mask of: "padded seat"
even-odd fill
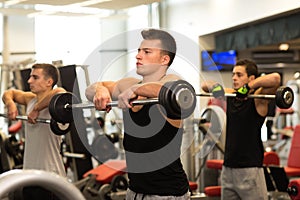
[[[204,193],[209,197],[221,196],[221,186],[209,186],[204,188]]]
[[[207,160],[206,163],[207,168],[213,169],[217,169],[221,170],[222,169],[223,163],[224,161],[220,159],[210,159],[212,160]]]
[[[197,190],[198,186],[199,185],[195,182],[191,181],[189,181],[189,187],[191,191],[193,191]]]
[[[126,173],[126,161],[124,160],[110,160],[87,172],[83,175],[84,178],[90,175],[91,174],[96,175],[96,180],[104,184],[106,183],[110,183],[114,177],[118,175],[122,175]]]
[[[264,157],[263,164],[266,166],[274,165],[279,166],[280,164],[280,159],[277,153],[276,152],[270,151],[271,152],[266,152],[264,153]]]
[[[22,127],[22,121],[20,120],[18,121],[10,126],[9,126],[8,130],[9,134],[15,134],[20,131],[20,130]]]
[[[286,173],[288,177],[300,176],[300,156],[299,158],[300,152],[300,125],[297,125],[294,130],[294,132],[292,138],[291,145],[288,158],[287,164],[288,165],[284,167]]]

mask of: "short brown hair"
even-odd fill
[[[46,78],[51,78],[53,81],[52,87],[53,87],[57,84],[59,76],[59,74],[58,70],[54,65],[46,63],[37,63],[39,64],[34,64],[32,67],[32,69],[43,69],[43,73]]]
[[[176,46],[176,42],[172,35],[165,31],[157,29],[146,29],[141,32],[142,37],[146,40],[160,40],[162,45],[162,51],[170,57],[170,61],[169,61],[168,65],[169,67],[172,63],[175,57],[177,48]]]
[[[236,62],[235,66],[244,66],[247,74],[248,76],[248,77],[252,75],[254,75],[256,79],[258,76],[258,68],[256,64],[253,60],[247,59],[241,59]]]

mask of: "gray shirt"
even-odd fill
[[[27,122],[25,124],[25,143],[24,158],[23,169],[31,169],[42,170],[55,173],[62,176],[66,176],[65,170],[60,152],[60,147],[62,140],[61,136],[55,135],[51,130],[49,124],[41,123],[31,124]],[[47,107],[39,112],[38,118],[49,119],[51,118]],[[32,111],[37,99],[33,98],[27,106],[27,112],[26,110],[27,115]]]

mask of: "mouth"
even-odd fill
[[[234,89],[238,88],[238,83],[233,83],[233,87]]]

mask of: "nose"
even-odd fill
[[[137,61],[138,60],[142,58],[141,53],[139,51],[136,56]]]
[[[236,75],[232,75],[232,80],[236,80]]]
[[[31,82],[31,77],[30,77],[27,82],[27,83],[31,83],[32,81]]]

